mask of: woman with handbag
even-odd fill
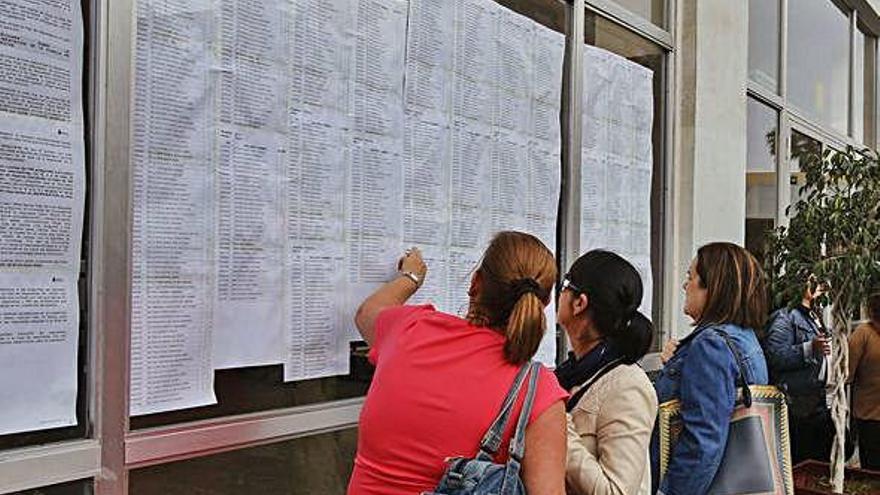
[[[568,417],[568,445],[566,483],[569,495],[647,495],[651,487],[648,447],[657,412],[657,398],[650,380],[637,362],[646,354],[652,341],[653,329],[652,322],[638,311],[643,295],[642,281],[636,269],[619,255],[607,251],[595,250],[585,254],[575,261],[563,281],[559,296],[557,320],[567,333],[573,349],[568,358],[556,371],[560,384],[573,394],[567,403]]]
[[[763,328],[767,317],[768,303],[765,276],[756,259],[743,248],[730,243],[714,243],[701,246],[690,266],[684,286],[685,296],[684,312],[692,319],[696,329],[689,335],[679,341],[674,353],[665,364],[655,384],[659,402],[680,401],[681,431],[668,456],[667,469],[659,483],[658,493],[669,495],[702,495],[708,493],[719,471],[727,444],[731,417],[735,407],[738,386],[744,381],[748,384],[768,384],[768,373],[765,358],[755,332]],[[652,442],[652,471],[655,481],[659,476],[661,458],[659,433],[656,427]]]
[[[470,307],[465,318],[439,312],[431,306],[404,306],[423,283],[427,269],[417,248],[401,258],[399,276],[378,289],[360,305],[354,321],[371,348],[368,359],[377,367],[360,416],[357,456],[348,491],[349,495],[415,495],[437,489],[439,493],[483,493],[462,485],[448,488],[475,472],[451,473],[454,467],[467,467],[470,460],[488,467],[492,461],[506,462],[512,470],[504,471],[503,489],[492,493],[519,493],[511,487],[519,484],[519,463],[522,462],[522,484],[530,495],[562,495],[564,491],[565,441],[564,399],[568,397],[551,372],[531,362],[545,332],[544,310],[550,300],[557,273],[553,255],[536,237],[518,232],[502,232],[494,236],[470,282]],[[525,396],[517,394],[528,373],[530,385]]]

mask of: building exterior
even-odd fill
[[[797,165],[804,153],[858,147],[877,148],[880,137],[878,99],[880,0],[495,0],[502,5],[567,36],[562,102],[562,181],[579,184],[583,44],[600,47],[654,71],[653,179],[651,205],[651,258],[654,280],[654,319],[661,333],[656,349],[667,338],[685,335],[690,330],[682,312],[682,282],[695,249],[708,241],[733,241],[758,250],[765,229],[786,223],[785,211],[803,180]],[[350,375],[283,384],[280,367],[269,366],[217,371],[215,386],[219,405],[130,418],[129,414],[131,183],[132,62],[137,0],[83,0],[87,54],[86,99],[89,184],[83,262],[78,425],[73,427],[0,436],[0,493],[60,495],[94,493],[103,495],[214,494],[343,494],[355,452],[357,418],[370,380],[363,349],[354,348]],[[580,252],[576,220],[558,226],[564,267]],[[574,185],[563,194],[561,209],[577,210],[580,189]],[[646,367],[660,366],[656,353],[646,360]]]

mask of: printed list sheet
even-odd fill
[[[79,310],[77,283],[79,278],[85,187],[84,130],[82,101],[83,25],[79,0],[38,2],[21,0],[0,1],[0,113],[0,405],[0,435],[76,425],[77,369]]]

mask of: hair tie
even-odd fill
[[[541,288],[537,281],[532,278],[522,278],[512,281],[510,284],[515,299],[517,300],[526,294],[531,293],[536,295],[540,299]]]
[[[624,328],[627,329],[631,327],[633,322],[638,316],[640,313],[638,309],[633,309],[626,318],[626,320]]]

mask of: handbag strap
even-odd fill
[[[540,364],[534,361],[530,366],[530,376],[525,401],[519,415],[514,436],[510,444],[510,457],[521,462],[524,456],[525,444],[525,430],[530,416],[537,390],[537,383],[540,373]]]
[[[733,342],[728,333],[719,329],[714,329],[716,333],[722,336],[734,356],[736,362],[739,370],[739,375],[742,386],[743,401],[743,405],[747,408],[751,407],[752,403],[752,395],[746,378],[745,367],[741,354],[737,346]]]
[[[623,362],[619,359],[615,359],[606,364],[590,377],[589,377],[579,390],[573,394],[566,404],[566,411],[570,412],[575,408],[582,398],[594,383],[596,383],[600,378],[614,369]]]
[[[520,368],[503,402],[498,414],[493,422],[482,438],[480,445],[480,451],[478,456],[491,461],[497,453],[503,438],[503,434],[509,421],[510,415],[515,401],[518,396],[530,367],[530,363],[525,363]]]

